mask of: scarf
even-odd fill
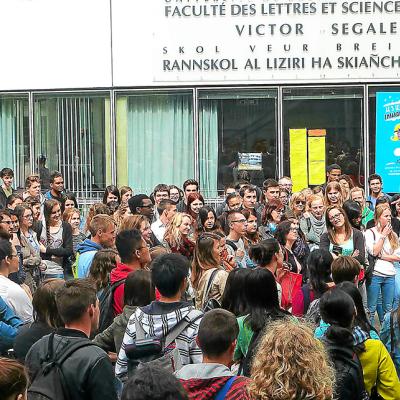
[[[310,213],[310,220],[312,227],[313,230],[318,237],[320,237],[326,230],[326,225],[325,218],[321,218],[321,220],[316,219],[313,215],[313,214]]]

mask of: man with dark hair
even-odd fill
[[[149,249],[139,230],[136,229],[120,231],[115,239],[115,244],[121,259],[121,262],[117,262],[117,266],[111,271],[110,278],[111,284],[122,282],[114,291],[113,302],[114,315],[118,315],[122,313],[124,304],[123,298],[125,285],[124,282],[128,275],[132,272],[140,269],[144,269],[151,261]]]
[[[78,400],[95,399],[117,399],[115,388],[115,379],[112,365],[106,352],[90,342],[88,338],[98,329],[99,317],[99,302],[96,295],[96,288],[90,280],[86,279],[68,281],[56,292],[56,302],[58,311],[66,327],[57,329],[54,333],[43,337],[32,346],[26,357],[26,365],[28,369],[33,383],[36,377],[41,370],[50,346],[53,350],[55,359],[59,359],[65,351],[81,342],[82,347],[76,349],[60,366],[63,374],[70,399]]]
[[[247,268],[246,257],[248,260],[248,255],[244,243],[243,238],[246,232],[247,225],[247,221],[244,215],[239,211],[234,210],[227,213],[227,224],[229,228],[229,233],[226,238],[226,246],[227,250],[230,255],[234,256],[236,265],[240,267]]]
[[[235,185],[232,183],[230,184],[228,184],[224,185],[224,196],[223,194],[224,201],[220,204],[218,205],[216,209],[216,214],[218,218],[223,212],[228,211],[227,206],[226,199],[227,201],[227,196],[231,194],[236,193]]]
[[[18,271],[19,267],[19,256],[15,247],[10,241],[4,238],[0,238],[0,296],[20,319],[27,323],[32,321],[33,311],[32,303],[26,292],[17,284],[9,279],[9,275]]]
[[[157,184],[153,190],[153,192],[150,197],[151,197],[154,203],[154,214],[153,219],[154,221],[158,219],[159,218],[158,207],[161,201],[165,200],[170,198],[170,190],[168,185],[164,184]]]
[[[280,190],[286,190],[289,194],[289,198],[292,192],[293,183],[291,178],[287,176],[282,176],[284,177],[279,178],[278,182]]]
[[[391,200],[389,196],[383,192],[383,184],[381,176],[377,174],[373,174],[368,177],[368,183],[370,191],[370,194],[367,199],[367,202],[369,202],[369,207],[373,212],[375,208],[377,200],[384,197],[388,197],[387,198],[390,203],[390,199]]]
[[[76,262],[77,274],[79,278],[83,278],[87,277],[94,257],[98,250],[105,248],[110,248],[114,246],[116,234],[116,226],[113,218],[105,214],[97,214],[90,220],[89,229],[91,235],[91,239],[85,239],[82,243],[77,246],[77,251]]]
[[[197,181],[193,179],[188,179],[183,183],[183,187],[184,197],[177,205],[177,211],[180,212],[186,212],[187,202],[188,195],[191,193],[197,193],[199,190],[199,185]]]
[[[349,256],[340,256],[333,260],[331,267],[332,279],[337,286],[340,283],[347,281],[351,282],[357,285],[358,284],[359,276],[361,270],[361,266],[359,262],[353,257]]]
[[[226,235],[229,233],[229,227],[227,221],[227,216],[229,212],[234,210],[236,211],[240,211],[242,207],[243,200],[241,196],[235,191],[235,192],[229,194],[226,198],[226,211],[223,212],[218,218],[220,224],[222,228]]]
[[[157,212],[159,216],[151,225],[151,229],[157,239],[160,243],[163,241],[166,228],[167,225],[172,219],[176,213],[177,209],[176,203],[169,199],[165,199],[160,201],[157,207]]]
[[[211,398],[215,399],[223,390],[225,394],[224,400],[244,400],[251,399],[246,388],[251,379],[241,376],[237,376],[230,370],[236,345],[239,328],[235,315],[228,311],[221,309],[214,309],[205,314],[200,324],[197,338],[197,342],[203,354],[203,360],[202,364],[187,365],[178,370],[175,374],[182,384],[189,395],[191,399],[203,398],[207,399]]]
[[[6,206],[7,198],[13,194],[14,190],[12,186],[14,177],[14,173],[12,169],[8,168],[3,168],[0,172],[0,177],[2,181],[2,185],[0,187],[0,209],[5,208],[6,208]]]
[[[339,178],[342,173],[341,167],[337,164],[331,164],[326,167],[326,183],[329,183],[335,181],[339,182]]]
[[[128,205],[132,215],[143,215],[148,218],[151,223],[154,215],[154,206],[149,196],[142,194],[138,194],[131,197],[128,201]]]
[[[5,210],[0,210],[0,228],[1,228],[9,234],[11,234],[12,230],[12,221],[10,212],[8,210],[4,209]]]
[[[60,204],[64,201],[65,197],[63,193],[64,189],[64,181],[63,177],[61,173],[57,171],[54,171],[50,176],[50,190],[45,193],[44,196],[47,199],[52,199],[56,200],[60,202]]]
[[[196,338],[202,313],[194,309],[193,303],[182,301],[182,297],[186,290],[190,265],[188,260],[180,254],[165,254],[158,257],[153,261],[151,271],[153,283],[160,295],[160,299],[145,307],[138,308],[130,318],[119,354],[115,370],[118,377],[123,378],[127,375],[128,360],[125,350],[127,345],[134,343],[136,339],[136,323],[140,324],[145,333],[145,337],[165,338],[179,323],[183,328],[177,337],[165,351],[169,352],[176,347],[179,352],[181,364],[184,365],[202,362],[202,354],[196,342]]]
[[[263,182],[263,188],[264,200],[265,204],[266,204],[272,200],[277,200],[279,199],[280,189],[279,183],[275,179],[269,178]]]

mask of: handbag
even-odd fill
[[[303,278],[302,274],[294,273],[286,269],[284,274],[281,278],[279,282],[281,286],[282,290],[282,298],[281,303],[282,307],[286,310],[290,309],[292,305],[292,301],[294,296],[298,290],[301,290],[302,282]]]
[[[211,274],[211,275],[208,280],[206,290],[203,299],[202,309],[204,313],[211,310],[221,307],[220,303],[215,299],[214,298],[208,299],[209,295],[214,279],[218,272],[218,269],[215,269]]]

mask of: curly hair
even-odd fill
[[[261,340],[255,356],[251,372],[252,380],[248,387],[250,395],[254,398],[260,400],[304,400],[308,399],[319,400],[333,399],[334,381],[334,370],[330,363],[328,355],[321,342],[314,338],[313,331],[308,325],[288,319],[271,322],[268,326],[268,330]]]

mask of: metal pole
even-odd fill
[[[364,136],[364,150],[363,148],[364,154],[364,186],[365,192],[368,197],[369,194],[369,187],[367,183],[367,178],[369,175],[369,169],[370,165],[369,160],[370,155],[369,152],[369,87],[366,85],[363,86],[364,93],[363,112],[364,124],[364,128],[362,132]]]
[[[111,150],[111,178],[113,183],[117,185],[117,178],[116,157],[116,115],[115,108],[116,102],[115,95],[115,91],[111,89],[110,94],[110,142]],[[105,126],[105,131],[107,128]],[[104,161],[107,163],[107,160]],[[106,166],[105,167],[106,170]]]
[[[30,152],[29,150],[30,158],[30,170],[32,174],[35,170],[35,159],[36,155],[35,153],[34,132],[34,114],[33,93],[29,91],[28,96],[28,108],[29,130],[29,146]],[[39,117],[40,119],[40,114]]]
[[[277,138],[276,136],[277,144],[277,167],[278,176],[275,178],[278,178],[284,175],[284,139],[283,134],[284,136],[283,127],[283,91],[282,86],[278,86],[278,94],[276,111],[277,125]]]

